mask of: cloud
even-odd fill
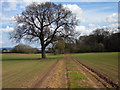
[[[1,37],[0,42],[0,48],[2,48],[2,45],[5,43],[2,39]]]
[[[91,28],[95,28],[97,26],[94,24],[88,24],[88,27]]]
[[[17,0],[2,0],[2,2],[7,2],[8,3],[8,7],[3,9],[6,11],[17,10],[17,2],[18,4]]]
[[[4,25],[7,24],[12,24],[15,19],[14,16],[10,17],[7,17],[1,13],[0,12],[0,17],[3,17],[1,18],[0,19],[1,23],[0,24]]]
[[[0,19],[2,21],[10,21],[12,18],[5,17],[2,13],[0,13],[0,17],[3,17],[1,18]]]
[[[0,44],[3,44],[4,42],[0,40]]]
[[[79,25],[81,26],[76,26],[75,29],[78,33],[81,33],[81,35],[89,35],[91,33],[92,29],[88,28],[87,26]]]
[[[107,15],[106,22],[110,23],[114,23],[118,22],[118,14],[116,13],[114,13],[112,14],[108,16]]]
[[[35,2],[46,2],[51,0],[23,0],[23,2],[30,2],[28,3]]]
[[[7,2],[8,3],[8,7],[3,9],[6,11],[17,10],[18,4],[20,5],[19,8],[26,8],[24,7],[33,2],[37,2],[38,3],[50,1],[51,0],[2,0],[2,4],[3,2]]]
[[[94,2],[94,1],[99,2],[119,2],[119,0],[90,0]]]
[[[75,30],[79,32],[80,31],[85,31],[86,29],[86,27],[84,26],[80,26],[82,25],[74,27],[77,29]]]
[[[101,26],[96,25],[95,28],[89,28],[93,31],[94,30],[103,28],[108,31],[112,33],[120,32],[119,31],[118,26],[120,25],[117,23],[113,23],[115,24],[112,24]]]
[[[76,31],[79,33],[81,33],[81,35],[90,35],[88,34],[93,33],[91,32],[98,28],[101,26],[94,24],[90,23],[92,24],[85,25],[87,26],[79,25],[81,26],[76,26]]]
[[[0,30],[0,46],[4,43],[2,39],[2,34]]]
[[[17,10],[16,6],[16,2],[10,2],[8,7],[3,9],[6,11]]]
[[[49,0],[49,1],[54,1],[54,2],[119,2],[119,0],[114,0],[114,1],[113,0]],[[3,1],[8,1],[8,0],[1,0],[3,2]],[[35,0],[35,1],[41,1],[41,0]],[[28,0],[23,0],[23,1],[28,1]],[[33,1],[33,0],[29,0],[29,1]],[[13,0],[11,0],[12,2]],[[43,2],[44,0],[42,0]],[[10,1],[10,0],[9,0]],[[19,0],[20,1],[20,0]]]
[[[117,28],[118,27],[118,23],[113,24],[107,25],[110,27]]]
[[[83,12],[82,7],[81,9],[78,5],[74,4],[64,4],[63,7],[66,7],[64,8],[71,10],[69,11],[73,11],[71,12],[76,15],[76,18],[82,22],[85,22],[85,19],[83,17]]]
[[[12,27],[8,26],[5,28],[0,29],[0,31],[7,32],[11,32],[15,29]]]
[[[108,25],[108,27],[111,32],[120,32],[118,28],[120,25],[120,24],[116,23]]]
[[[104,28],[104,29],[109,31],[110,32],[114,33],[119,32],[118,26],[120,26],[118,23],[113,23],[115,24],[103,25],[105,26],[100,26],[96,24],[89,24],[85,26],[83,25],[76,26],[75,29],[78,33],[81,33],[81,37],[83,35],[87,35],[91,34],[94,30]]]

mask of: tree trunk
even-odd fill
[[[46,49],[42,47],[42,52],[41,50],[42,54],[41,57],[42,55],[42,59],[45,59],[46,57],[45,50]]]
[[[52,48],[54,56],[55,54],[56,56],[56,52],[55,48]]]

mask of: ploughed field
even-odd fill
[[[109,77],[116,82],[118,82],[118,72],[120,72],[120,70],[118,70],[118,53],[116,52],[112,52],[114,53],[87,53],[79,54],[75,54],[73,55],[77,58],[76,59],[90,67],[103,74]]]
[[[42,77],[43,73],[46,72],[47,69],[52,65],[59,59],[63,56],[49,56],[48,54],[48,59],[44,60],[40,60],[40,54],[3,54],[2,57],[3,58],[2,65],[2,82],[3,88],[21,88],[19,87],[24,88],[29,87],[40,77]]]
[[[55,55],[56,56],[49,54],[47,55],[47,59],[44,60],[40,59],[40,54],[2,54],[2,87],[5,88],[103,88],[110,87],[111,89],[111,85],[108,84],[110,83],[103,80],[97,75],[92,72],[79,63],[79,61],[84,64],[91,68],[92,68],[98,72],[99,72],[108,77],[112,80],[116,82],[118,82],[118,53],[81,53],[81,54]]]

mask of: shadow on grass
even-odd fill
[[[10,61],[11,59],[11,61],[24,60],[41,60],[39,61],[44,60],[53,60],[58,59],[53,57],[49,57],[45,59],[39,58],[14,58],[6,59],[2,59],[2,61]]]
[[[20,59],[16,58],[15,59],[13,58],[9,59],[2,59],[2,61],[6,61],[13,60],[11,61],[16,60],[42,60],[39,58],[18,58]]]

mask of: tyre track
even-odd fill
[[[76,73],[84,75],[87,79],[83,80],[79,80],[79,84],[78,87],[79,85],[82,89],[82,87],[85,88],[98,88],[98,89],[99,90],[99,88],[104,88],[103,87],[103,85],[102,87],[100,82],[99,85],[96,85],[96,81],[95,83],[96,79],[94,78],[95,79],[92,78],[91,80],[90,76],[92,76],[87,74],[89,73],[86,73],[84,69],[80,67],[81,66],[72,59],[74,58],[70,56],[72,55],[66,55],[67,59],[66,57],[67,63],[75,63],[74,66],[76,66],[76,69],[73,67],[75,70],[79,70],[77,71],[72,70],[72,71],[71,70],[72,68],[70,70],[69,65],[66,65],[67,72],[70,73],[68,72],[78,72]],[[68,84],[68,88],[71,84],[71,79],[69,75],[67,75],[68,79],[67,77]],[[78,77],[78,79],[79,79],[79,78]],[[75,80],[75,82],[76,82],[76,81]],[[98,84],[98,81],[97,82]],[[84,83],[84,84],[83,85],[83,83]]]
[[[45,80],[55,67],[59,61],[58,59],[48,70],[43,73],[42,77],[38,78],[40,79],[36,81],[31,87],[32,88],[37,88],[42,85],[43,81]]]
[[[117,84],[109,78],[98,72],[92,68],[84,64],[78,60],[77,61],[74,57],[73,60],[77,63],[78,63],[85,69],[90,73],[91,73],[92,77],[93,76],[107,88],[116,88],[116,89],[120,88],[118,84]]]

